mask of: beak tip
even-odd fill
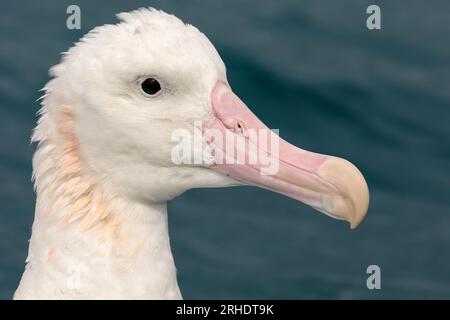
[[[328,160],[320,170],[320,175],[335,186],[341,200],[340,212],[342,217],[350,223],[350,227],[353,231],[362,222],[367,212],[369,204],[369,192],[367,184],[362,174],[353,164],[346,160],[339,158],[333,157]]]
[[[359,226],[363,219],[360,219],[356,220],[350,221],[350,229],[353,230],[354,230]]]

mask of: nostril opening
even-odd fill
[[[244,136],[244,137],[248,137],[247,131],[245,126],[242,121],[232,118],[228,118],[222,121],[222,122],[225,127],[231,131],[236,134],[240,134]]]

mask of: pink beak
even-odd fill
[[[314,153],[295,147],[272,133],[231,90],[226,83],[219,81],[212,92],[211,101],[214,114],[214,119],[205,130],[204,134],[214,152],[217,163],[210,168],[235,179],[244,184],[258,186],[287,196],[305,203],[319,211],[337,219],[350,221],[351,228],[355,228],[362,220],[367,212],[369,201],[369,194],[366,182],[359,170],[348,161],[341,158]],[[227,139],[226,143],[218,143],[217,132]]]

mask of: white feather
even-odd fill
[[[15,294],[15,299],[121,299],[181,299],[168,235],[166,201],[191,188],[200,187],[227,186],[235,182],[200,166],[175,166],[170,159],[171,144],[170,133],[178,127],[193,131],[195,121],[211,118],[210,93],[217,80],[227,81],[225,67],[214,47],[201,32],[173,16],[154,9],[140,9],[132,12],[119,14],[120,24],[97,27],[91,31],[63,56],[61,63],[50,69],[51,80],[46,84],[40,115],[32,140],[39,144],[33,160],[33,173],[37,195],[36,212],[25,273]],[[156,98],[147,98],[140,93],[137,80],[146,76],[153,76],[161,82],[163,94]]]

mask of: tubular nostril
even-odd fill
[[[226,128],[232,130],[233,132],[237,126],[237,121],[235,119],[231,118],[227,118],[227,119],[222,120],[223,123]]]
[[[239,133],[241,134],[245,137],[247,138],[248,137],[248,133],[247,129],[241,121],[239,121],[237,122]]]
[[[243,135],[244,137],[248,137],[248,134],[246,129],[242,121],[234,119],[235,118],[228,118],[224,120],[223,119],[223,123],[226,128],[233,132],[237,134]]]

